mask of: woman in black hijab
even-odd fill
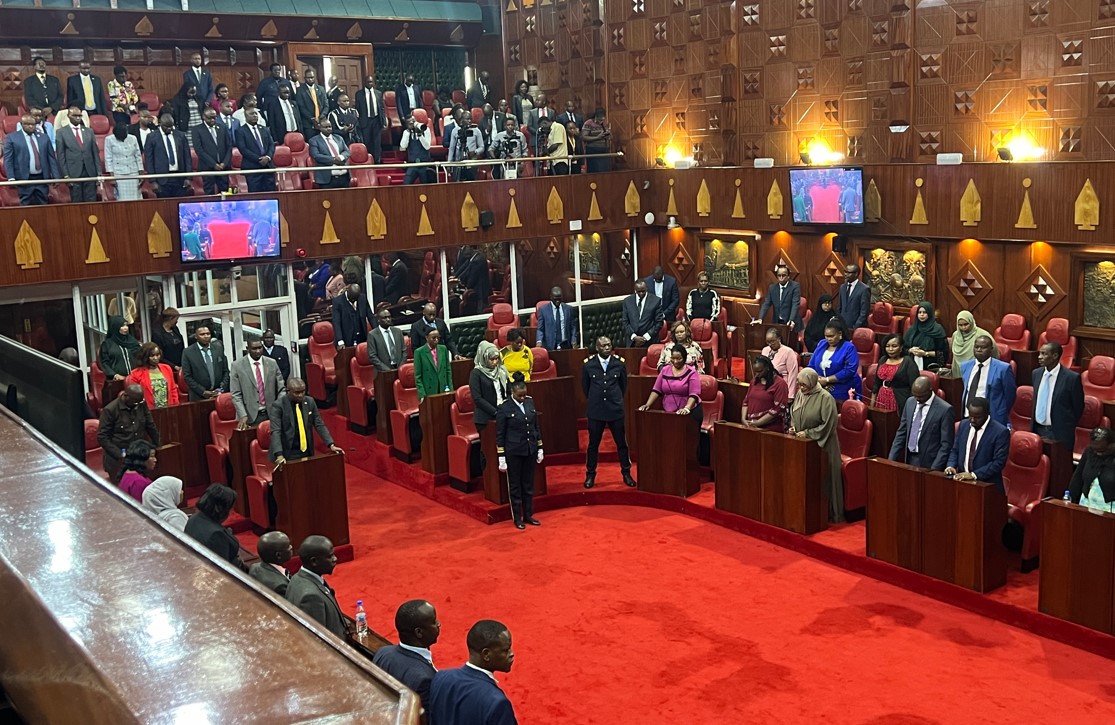
[[[833,297],[828,294],[822,294],[819,299],[808,324],[805,329],[804,334],[805,350],[812,352],[824,337],[824,331],[828,322],[837,315],[833,308]]]

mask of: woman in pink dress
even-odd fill
[[[661,397],[664,412],[691,416],[699,426],[702,415],[700,400],[700,375],[695,367],[687,364],[684,351],[681,347],[674,347],[671,353],[670,363],[661,369],[645,404],[638,409],[645,412]]]

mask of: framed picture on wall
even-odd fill
[[[1084,327],[1093,328],[1098,331],[1107,331],[1106,335],[1100,334],[1101,337],[1115,337],[1115,255],[1105,258],[1089,256],[1077,260],[1081,290],[1081,294],[1077,295],[1078,313]]]
[[[703,269],[710,275],[710,286],[737,290],[753,295],[754,287],[751,271],[752,236],[714,235],[701,235],[703,258]]]
[[[897,243],[889,243],[884,246],[863,245],[861,249],[863,264],[862,278],[871,288],[873,304],[880,301],[889,303],[898,308],[909,308],[926,299],[926,281],[932,279],[932,254],[929,246]]]

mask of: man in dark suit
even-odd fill
[[[308,67],[303,70],[303,84],[299,87],[295,96],[295,104],[299,110],[302,132],[308,139],[316,135],[319,121],[327,115],[329,110],[327,93],[324,87],[316,83],[316,71],[312,68]]]
[[[553,109],[549,108],[547,104],[547,98],[544,92],[538,92],[535,96],[535,103],[527,118],[522,120],[530,130],[532,139],[537,140],[542,118],[547,118],[554,119],[556,115]],[[536,153],[536,155],[544,156],[546,153]]]
[[[270,358],[276,362],[279,368],[283,380],[285,381],[290,377],[291,373],[290,361],[288,352],[284,347],[275,345],[275,335],[272,329],[268,329],[263,333],[262,338],[264,349],[264,355]]]
[[[229,137],[230,145],[234,144],[235,133],[242,123],[235,117],[232,108],[232,102],[228,100],[223,100],[220,104],[220,110],[216,118],[216,122],[223,127],[224,127]]]
[[[384,299],[393,305],[398,303],[399,299],[410,291],[409,269],[401,252],[388,253],[391,260],[386,280]]]
[[[8,179],[18,181],[54,179],[60,177],[53,148],[46,133],[36,133],[36,123],[33,115],[25,114],[20,119],[21,130],[7,135],[3,143],[3,161]],[[43,205],[48,203],[48,185],[17,186],[21,206]]]
[[[551,291],[551,299],[550,304],[541,307],[538,314],[537,344],[549,350],[566,349],[578,346],[578,328],[576,316],[574,309],[563,301],[563,293],[561,287],[553,287]]]
[[[289,537],[281,531],[269,531],[259,538],[257,546],[257,552],[261,560],[250,567],[248,575],[284,598],[291,578],[284,565],[293,557],[293,550]]]
[[[662,314],[665,321],[670,325],[676,320],[677,310],[680,304],[680,294],[676,278],[665,274],[661,266],[656,266],[651,276],[647,277],[645,281],[649,291],[660,300]]]
[[[931,382],[925,376],[920,376],[912,383],[911,394],[902,412],[900,424],[888,456],[890,460],[940,471],[944,470],[953,445],[955,413],[952,406],[934,394]]]
[[[492,672],[510,672],[514,658],[511,635],[506,626],[495,620],[481,620],[472,627],[467,636],[469,659],[466,665],[459,668],[439,671],[433,678],[430,690],[429,719],[431,723],[483,723],[487,725],[513,725],[517,722],[512,705],[497,683]]]
[[[348,145],[340,135],[333,133],[333,127],[328,118],[323,118],[319,124],[319,134],[310,139],[308,145],[311,157],[319,168],[313,172],[314,182],[318,188],[348,188],[351,180],[349,172],[342,168],[330,168],[346,166],[351,154]]]
[[[23,80],[24,98],[28,108],[35,106],[42,107],[44,118],[49,117],[62,110],[64,106],[61,84],[57,76],[47,74],[47,65],[45,59],[39,55],[31,59],[35,72]]]
[[[285,392],[285,382],[275,361],[263,355],[264,349],[263,341],[253,340],[247,344],[248,355],[233,362],[230,369],[230,389],[237,419],[237,430],[244,430],[250,425],[256,425],[267,419],[270,406]]]
[[[273,139],[284,140],[287,133],[304,133],[299,110],[292,96],[292,91],[288,84],[279,88],[277,97],[270,100],[266,108],[267,118],[267,126],[271,133]]]
[[[298,552],[303,567],[291,578],[286,591],[286,599],[339,638],[344,639],[347,634],[342,613],[333,591],[322,577],[333,573],[337,561],[332,542],[324,536],[311,535],[307,537],[300,546]]]
[[[406,359],[406,343],[403,331],[392,326],[392,314],[386,309],[382,309],[376,316],[379,324],[372,332],[368,333],[368,356],[377,372],[397,370]]]
[[[486,69],[479,72],[476,79],[467,91],[466,100],[469,109],[477,108],[481,108],[486,104],[491,104],[491,89],[489,83],[490,74]]]
[[[386,281],[383,275],[379,273],[376,269],[372,269],[371,274],[369,287],[371,292],[371,302],[376,306],[387,300],[386,293]]]
[[[570,122],[575,123],[579,130],[583,125],[585,120],[583,115],[576,112],[575,103],[571,100],[567,100],[564,107],[565,109],[562,113],[558,115],[556,121],[566,127]]]
[[[870,287],[860,280],[860,267],[855,264],[849,264],[845,269],[845,281],[839,288],[839,308],[838,313],[850,331],[865,326],[871,303],[871,292]]]
[[[197,87],[197,98],[202,100],[207,105],[214,96],[214,84],[212,76],[202,65],[202,55],[196,52],[191,55],[190,62],[190,67],[183,72],[183,81]]]
[[[198,171],[223,171],[231,169],[232,142],[226,127],[217,122],[217,112],[211,108],[206,108],[203,114],[203,123],[192,130],[193,146],[198,158]],[[202,178],[205,194],[217,194],[220,190],[229,188],[228,177],[216,176],[206,176]]]
[[[306,396],[306,383],[294,376],[287,381],[286,392],[268,408],[271,427],[271,442],[269,453],[271,460],[276,463],[276,469],[288,461],[312,457],[315,451],[314,438],[315,429],[330,450],[343,455],[343,450],[334,444],[333,438],[322,420],[316,403],[313,399]]]
[[[440,343],[446,346],[450,354],[457,358],[459,357],[456,346],[451,337],[449,329],[445,322],[441,319],[436,317],[437,307],[432,303],[428,303],[423,308],[421,318],[412,324],[410,331],[411,349],[416,351],[426,344],[426,335],[430,330],[437,329],[440,334]]]
[[[1009,426],[1011,409],[1016,398],[1016,382],[1008,363],[991,357],[995,343],[989,336],[981,335],[974,340],[973,349],[974,359],[966,361],[960,366],[964,389],[962,405],[967,406],[971,399],[977,397],[989,400],[991,417],[1004,426]]]
[[[258,85],[256,94],[259,104],[265,107],[272,101],[278,98],[279,94],[279,89],[283,87],[289,88],[293,95],[294,89],[290,81],[283,77],[282,71],[283,71],[282,65],[278,63],[272,63],[270,67],[270,76],[262,80]]]
[[[216,397],[222,392],[228,391],[230,386],[228,363],[220,343],[212,340],[211,329],[206,325],[201,325],[194,330],[195,343],[185,349],[182,359],[182,369],[189,391],[189,401],[198,401]]]
[[[423,708],[428,710],[430,685],[437,670],[433,667],[431,649],[438,639],[441,626],[434,606],[426,600],[410,600],[400,605],[395,617],[395,624],[401,644],[384,646],[377,650],[372,662],[419,695]]]
[[[411,116],[413,110],[422,107],[423,93],[416,84],[414,76],[411,72],[404,77],[404,81],[395,88],[395,102],[399,118],[404,119]]]
[[[157,130],[157,118],[151,114],[148,104],[141,102],[137,104],[137,121],[128,126],[128,132],[137,139],[141,150],[145,147],[147,138]]]
[[[634,347],[645,346],[658,337],[663,320],[663,315],[660,300],[648,292],[646,281],[640,280],[635,283],[633,294],[624,299],[622,306],[624,341]]]
[[[70,127],[56,131],[56,157],[61,175],[65,179],[73,178],[94,177],[100,175],[102,169],[100,155],[93,132],[83,125],[82,112],[78,106],[68,108]],[[70,183],[71,199],[74,203],[85,202],[92,202],[96,200],[96,182],[92,181]]]
[[[604,429],[608,428],[616,446],[624,483],[630,487],[636,487],[636,482],[631,475],[631,463],[625,433],[625,415],[624,402],[627,386],[627,372],[624,358],[612,355],[612,343],[609,337],[601,336],[596,341],[597,355],[585,359],[582,371],[582,388],[587,402],[586,415],[589,438],[587,451],[585,488],[593,488],[595,481],[599,449]]]
[[[339,106],[339,97],[345,93],[344,89],[340,87],[336,76],[330,76],[327,80],[327,99],[329,112],[335,111]]]
[[[799,283],[791,279],[789,269],[784,265],[779,265],[775,270],[777,282],[769,286],[767,295],[763,300],[757,317],[752,319],[751,324],[761,324],[767,311],[773,308],[774,312],[772,322],[776,324],[788,325],[794,331],[800,330],[802,325],[800,307],[801,292]]]
[[[504,129],[507,118],[515,119],[515,128],[518,129],[522,123],[522,119],[517,119],[512,112],[506,99],[500,99],[497,104],[495,112],[493,115],[492,126],[496,133]]]
[[[91,115],[107,115],[105,108],[104,86],[100,77],[91,73],[91,65],[87,60],[79,63],[79,74],[67,78],[67,86],[66,101],[68,106],[77,105]]]
[[[1010,443],[1010,433],[1006,427],[990,417],[990,405],[987,399],[976,397],[968,401],[968,418],[961,421],[944,472],[959,480],[979,481],[996,484],[1000,492],[1004,492],[1002,472],[1008,458]]]
[[[381,163],[382,153],[382,131],[387,125],[387,118],[382,94],[375,86],[375,77],[368,75],[364,81],[364,87],[356,93],[355,104],[359,120],[358,125],[359,134],[375,163]]]
[[[488,260],[481,250],[476,247],[472,247],[472,253],[465,264],[463,269],[456,271],[459,283],[466,291],[467,300],[462,299],[461,315],[480,314],[488,302],[488,298],[491,291],[491,278]]]
[[[158,132],[149,135],[143,150],[145,168],[152,174],[187,173],[193,170],[188,141],[185,134],[176,128],[174,118],[169,114],[163,114],[160,120]],[[155,178],[156,194],[159,198],[171,198],[190,195],[190,179],[187,177]]]
[[[1039,349],[1038,360],[1040,367],[1032,371],[1034,410],[1032,421],[1032,431],[1044,438],[1056,440],[1071,452],[1075,446],[1075,430],[1084,411],[1084,396],[1081,375],[1059,364],[1064,349],[1058,342],[1048,342]]]
[[[360,343],[365,342],[367,329],[375,325],[366,295],[363,294],[358,283],[349,284],[344,293],[332,299],[332,321],[336,346],[339,350],[349,346],[354,347]]]
[[[275,144],[269,131],[259,123],[258,111],[250,108],[245,115],[246,123],[236,131],[236,146],[240,150],[242,158],[241,168],[245,170],[264,169],[274,169],[273,157],[275,150]],[[276,188],[275,174],[262,173],[246,175],[249,192],[274,192]]]

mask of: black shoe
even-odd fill
[[[523,522],[519,521],[515,521],[514,523],[516,528],[522,530],[526,529],[525,528],[525,524]]]
[[[527,523],[534,526],[541,526],[541,522],[533,517],[529,517],[524,521]]]
[[[595,480],[595,473],[589,473],[591,474],[586,474],[586,478],[583,485],[585,489],[590,489],[594,486]]]
[[[624,483],[629,487],[636,487],[637,483],[629,473],[624,473],[623,476]]]

